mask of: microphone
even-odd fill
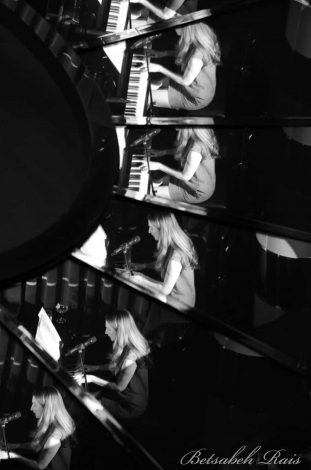
[[[97,338],[94,336],[79,344],[70,350],[65,354],[65,357],[67,357],[81,350],[83,350],[90,345],[96,342],[97,342]]]
[[[133,147],[136,146],[145,141],[148,140],[154,136],[160,133],[161,130],[160,129],[156,129],[152,131],[151,131],[140,137],[134,141],[129,145],[129,147]]]
[[[120,246],[120,247],[113,251],[114,252],[110,255],[113,256],[114,256],[121,252],[127,251],[130,247],[140,242],[141,240],[141,239],[138,235],[128,242],[124,243]]]
[[[148,45],[154,40],[155,40],[162,36],[162,33],[160,33],[150,36],[151,37],[141,39],[135,42],[130,48],[131,50]]]
[[[19,419],[22,416],[20,411],[18,411],[12,414],[7,417],[0,419],[0,425],[5,425],[12,421]]]

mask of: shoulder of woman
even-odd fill
[[[175,248],[172,252],[172,254],[170,259],[172,262],[172,260],[181,262],[182,258],[182,254],[180,250],[176,249]]]
[[[194,142],[192,146],[191,147],[191,152],[202,153],[202,146],[198,143]]]
[[[203,52],[199,49],[195,47],[193,47],[191,53],[191,58],[194,58],[199,59],[203,61],[204,57],[204,56]]]
[[[136,354],[132,351],[131,350],[125,359],[122,365],[122,369],[126,368],[135,363],[136,363],[137,359],[137,358]]]
[[[57,432],[53,432],[53,433],[47,440],[43,448],[46,449],[51,448],[57,446],[61,444],[61,433]]]

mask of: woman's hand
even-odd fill
[[[129,276],[128,280],[136,284],[140,284],[143,278],[143,275],[138,273],[134,273],[134,274]]]
[[[13,452],[9,452],[9,458],[7,452],[3,450],[0,450],[0,461],[3,460],[7,460],[8,458],[12,459],[20,457],[19,456],[19,455]]]
[[[79,372],[75,374],[74,377],[75,380],[80,386],[85,384],[85,379],[83,374]],[[87,373],[86,377],[88,383],[94,382],[93,381],[94,376]]]
[[[149,71],[155,73],[161,73],[163,69],[162,65],[154,63],[150,63],[149,66]]]
[[[149,163],[150,171],[157,171],[162,170],[162,163],[158,162],[152,162],[152,161]],[[144,163],[144,164],[141,165],[140,169],[143,171],[148,171],[148,165]]]
[[[158,162],[153,162],[152,160],[149,164],[150,166],[150,170],[153,171],[157,171],[162,170],[162,163]]]

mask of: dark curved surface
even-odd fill
[[[0,2],[0,56],[2,72],[0,79],[0,120],[1,126],[0,139],[1,147],[0,170],[0,199],[2,223],[0,240],[0,281],[16,279],[22,275],[57,261],[85,239],[92,229],[103,210],[110,194],[118,159],[117,145],[108,107],[103,96],[87,73],[77,56],[68,48],[66,44],[34,10],[23,2],[9,2],[5,5]]]

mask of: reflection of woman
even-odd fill
[[[142,286],[152,290],[159,294],[163,294],[169,298],[178,300],[190,307],[194,307],[195,301],[194,270],[197,265],[197,257],[195,249],[191,240],[181,228],[178,223],[174,215],[170,213],[160,213],[149,217],[148,223],[149,227],[149,232],[157,242],[157,250],[155,255],[156,259],[153,265],[156,270],[160,273],[161,281],[157,281],[142,274],[136,274],[130,278],[134,282]]]
[[[156,19],[161,20],[166,20],[170,19],[177,14],[186,14],[197,10],[197,0],[160,0],[156,1],[144,0],[131,0],[130,3],[138,3],[142,5],[147,11],[141,11],[140,14],[143,18],[147,14],[148,20],[147,18],[148,23],[154,21],[153,17],[148,17],[149,12],[150,13],[155,16]],[[137,27],[136,23],[134,27]]]
[[[87,379],[89,383],[93,383],[104,388],[101,399],[102,405],[117,418],[128,418],[137,416],[143,413],[147,407],[148,397],[148,373],[146,362],[150,349],[147,341],[139,331],[131,314],[126,310],[120,310],[106,316],[106,332],[113,344],[109,364],[101,366],[90,366],[87,370],[96,370],[103,369],[109,370],[112,374],[111,380],[106,380],[97,376],[88,374]],[[78,380],[83,383],[83,377]]]
[[[9,449],[16,449],[33,450],[38,454],[36,459],[26,458],[14,452],[10,452],[10,459],[17,460],[29,467],[39,469],[62,470],[69,470],[70,466],[71,449],[69,443],[69,437],[73,434],[75,427],[73,420],[66,409],[61,395],[57,389],[53,387],[44,387],[33,394],[31,410],[34,414],[37,420],[37,426],[30,443],[26,444],[9,444]],[[1,451],[1,459],[7,458],[6,452]]]
[[[169,70],[161,65],[154,63],[150,64],[150,72],[159,72],[168,77],[169,81],[168,87],[152,91],[154,105],[160,107],[190,110],[201,109],[208,105],[212,100],[214,96],[216,87],[216,67],[220,62],[220,50],[217,38],[212,29],[202,22],[196,24],[176,29],[177,34],[180,35],[177,51],[177,56],[176,63],[179,65],[181,73],[176,73]]]
[[[180,170],[175,170],[161,163],[155,162],[150,162],[150,170],[160,170],[170,176],[168,185],[162,186],[157,189],[157,196],[168,198],[174,200],[191,203],[200,203],[209,199],[214,192],[216,180],[215,173],[215,163],[214,159],[218,157],[218,144],[213,130],[202,128],[184,128],[179,131],[178,141],[178,145],[175,158],[179,161],[180,166]]]

